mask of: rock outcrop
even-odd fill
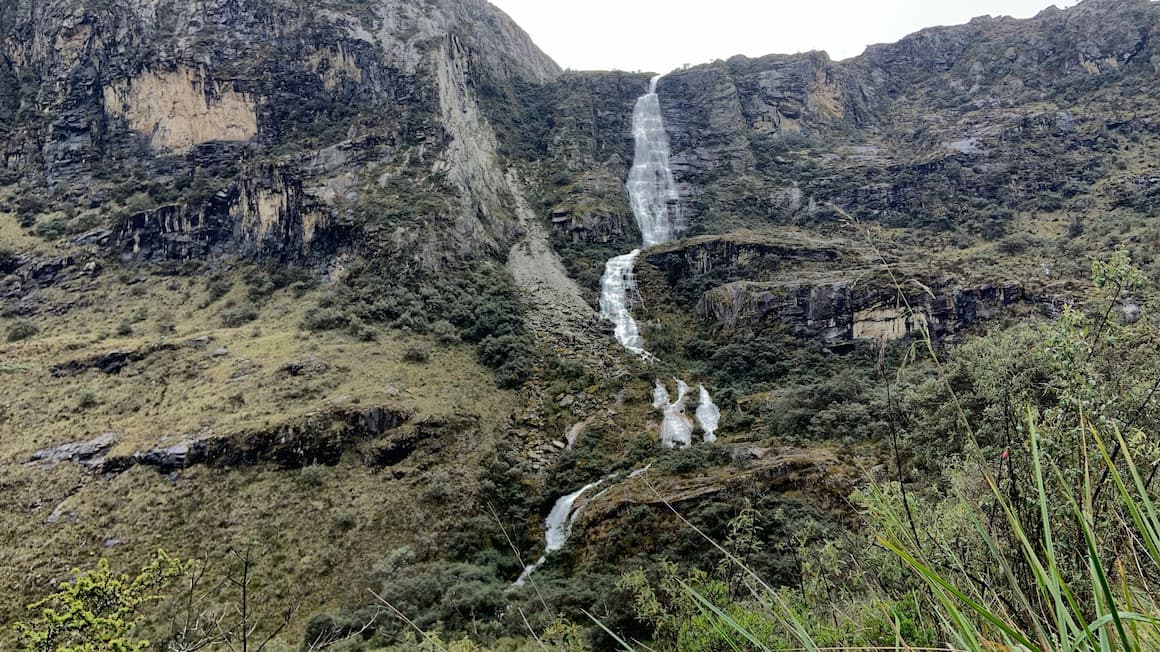
[[[1002,309],[1027,300],[1021,288],[1013,284],[1000,287],[960,287],[952,281],[908,283],[908,292],[891,287],[875,287],[846,280],[812,284],[735,282],[718,287],[705,293],[697,307],[697,315],[732,328],[764,328],[780,326],[800,337],[812,339],[832,348],[861,339],[892,341],[912,335],[928,335],[939,342],[999,313]]]
[[[834,63],[823,53],[729,59],[670,73],[658,84],[662,107],[672,143],[674,172],[681,183],[686,212],[702,232],[713,232],[733,220],[797,223],[828,219],[824,204],[831,201],[850,213],[894,226],[961,228],[992,238],[1003,235],[1011,211],[1039,209],[1045,192],[1079,200],[1092,184],[1118,176],[1095,163],[1116,144],[1116,135],[1148,130],[1152,121],[1149,105],[1160,91],[1152,81],[1160,58],[1155,35],[1160,26],[1160,8],[1146,0],[1112,1],[1088,0],[1069,10],[1048,9],[1030,20],[982,17],[965,25],[927,29],[892,44],[871,46],[859,57]]]
[[[344,452],[356,452],[359,444],[376,439],[406,423],[412,415],[407,411],[380,406],[361,409],[332,409],[310,414],[274,428],[226,435],[191,437],[181,442],[124,455],[106,455],[116,442],[115,435],[105,435],[90,441],[67,444],[33,454],[29,461],[41,463],[67,461],[87,465],[103,473],[120,473],[139,464],[166,473],[197,465],[219,468],[232,468],[269,464],[278,469],[294,469],[313,464],[337,465]],[[417,446],[412,442],[408,444],[381,443],[367,452],[365,462],[378,466],[399,462]]]
[[[546,84],[560,71],[509,18],[484,1],[415,3],[382,0],[355,12],[346,3],[303,4],[246,0],[192,5],[56,3],[15,2],[0,10],[0,85],[4,90],[0,111],[0,168],[42,196],[87,212],[86,225],[96,220],[114,232],[110,244],[129,262],[238,256],[288,262],[308,262],[352,245],[353,225],[365,226],[383,202],[412,205],[416,198],[392,193],[397,187],[434,188],[446,177],[445,202],[416,210],[395,236],[419,261],[428,264],[474,251],[502,251],[514,233],[514,217],[502,209],[506,196],[489,126],[476,107],[474,82]]]

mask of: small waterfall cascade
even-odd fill
[[[661,444],[669,448],[688,446],[692,444],[693,424],[685,413],[690,388],[683,380],[675,379],[678,398],[673,402],[665,384],[658,380],[654,384],[652,407],[663,413],[661,429]],[[703,385],[699,385],[698,404],[694,413],[698,424],[703,432],[703,440],[707,443],[715,442],[720,414],[719,408],[714,404],[708,392]]]
[[[586,485],[580,489],[557,500],[545,521],[545,552],[534,564],[527,565],[517,580],[510,586],[517,588],[525,584],[528,578],[546,562],[548,554],[560,550],[565,544],[571,533],[572,526],[581,509],[573,509],[574,502],[587,492],[615,478],[616,473],[595,482]],[[629,473],[624,479],[631,480],[647,472],[651,468],[651,464]],[[609,486],[599,493],[594,499],[613,487]]]
[[[654,389],[654,398],[653,407],[663,411],[663,420],[661,426],[661,442],[663,446],[670,448],[678,446],[688,446],[692,444],[692,437],[693,425],[685,413],[685,406],[689,389],[688,385],[683,380],[677,380],[677,399],[673,402],[662,383],[658,380]]]
[[[579,510],[573,510],[573,505],[578,498],[588,491],[604,483],[606,478],[589,484],[577,490],[558,499],[545,521],[545,550],[543,555],[533,564],[527,566],[512,586],[517,587],[522,586],[530,575],[547,561],[547,555],[562,548],[571,534],[572,525],[578,515]]]
[[[699,386],[699,401],[695,413],[696,418],[703,431],[703,440],[708,443],[715,442],[717,438],[715,434],[719,424],[720,412],[719,408],[714,404],[710,395],[702,383]]]
[[[631,314],[631,298],[636,289],[633,271],[634,261],[641,250],[634,250],[629,253],[609,259],[606,264],[604,274],[601,279],[600,306],[600,316],[614,325],[614,336],[619,344],[634,354],[642,356],[646,355],[643,339],[640,334],[636,323]]]

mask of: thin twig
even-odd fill
[[[418,633],[424,639],[429,641],[443,652],[449,652],[446,648],[441,645],[438,640],[431,637],[400,610],[380,595],[371,589],[367,589],[371,594],[392,612],[394,616],[398,618],[407,625]]]
[[[519,613],[523,622],[529,633],[539,646],[543,650],[547,651],[548,649],[536,633],[527,618],[522,608],[517,606],[517,610]]]
[[[491,515],[499,527],[505,539],[512,549],[521,568],[527,569],[527,565],[514,542],[507,532],[497,512],[492,504],[488,501],[487,506]],[[530,582],[546,612],[551,613],[551,610],[534,579],[530,575],[526,580]]]

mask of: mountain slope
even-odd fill
[[[1088,258],[1124,248],[1155,281],[1157,95],[1159,4],[1142,0],[1090,0],[1026,20],[980,18],[962,26],[933,28],[838,63],[821,53],[731,59],[669,73],[657,85],[688,232],[638,256],[636,317],[657,360],[647,363],[621,351],[594,309],[604,261],[641,243],[623,183],[633,160],[633,107],[650,76],[623,72],[563,73],[503,14],[483,1],[131,0],[17,0],[0,7],[0,379],[0,541],[3,620],[95,555],[129,568],[160,545],[181,556],[228,560],[229,551],[258,545],[268,605],[301,607],[284,639],[298,644],[307,626],[346,631],[370,588],[416,589],[425,619],[489,638],[526,629],[506,605],[517,604],[541,630],[559,613],[607,613],[625,628],[639,628],[611,585],[624,570],[671,560],[705,568],[718,560],[700,536],[672,520],[668,504],[722,542],[745,504],[754,506],[763,549],[752,562],[772,583],[796,584],[803,573],[797,550],[826,546],[861,526],[848,501],[867,469],[923,476],[926,451],[886,455],[898,408],[883,371],[905,362],[924,331],[944,357],[957,344],[1087,303]],[[672,451],[659,450],[653,383],[673,376],[707,385],[723,410],[719,443]],[[544,550],[543,520],[557,499],[599,480],[608,484],[580,498],[574,536],[537,571],[537,588],[508,592],[508,584]],[[901,400],[917,403],[932,383],[914,381]],[[383,621],[377,642],[403,635]]]

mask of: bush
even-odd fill
[[[709,367],[712,371],[716,383],[720,386],[731,386],[746,394],[764,390],[773,382],[783,378],[791,369],[787,344],[771,338],[749,337],[738,339],[728,345],[717,348],[712,354]]]
[[[13,250],[0,244],[0,273],[9,273],[14,272],[18,264],[18,254]]]
[[[415,363],[425,363],[429,361],[430,355],[426,347],[419,345],[412,345],[407,347],[402,356],[404,361]]]
[[[220,314],[223,326],[229,328],[237,328],[258,318],[258,311],[252,306],[248,305],[242,305],[225,309]]]
[[[353,317],[350,320],[348,329],[351,335],[362,341],[368,342],[377,340],[378,334],[378,330],[372,326],[366,323],[358,317]]]
[[[451,344],[460,341],[459,335],[455,327],[448,320],[439,320],[431,325],[430,332],[435,341],[441,344]]]
[[[504,335],[499,337],[489,337],[480,343],[477,355],[483,364],[497,370],[497,386],[509,389],[519,387],[530,377],[534,361],[533,349],[534,343],[529,336]]]
[[[299,480],[302,485],[308,487],[319,487],[324,484],[328,473],[328,468],[324,465],[315,463],[304,466],[300,469],[299,476]]]
[[[20,320],[9,326],[7,330],[7,342],[14,342],[21,341],[33,337],[39,333],[39,328],[31,322],[24,320]]]
[[[97,406],[100,402],[97,394],[91,390],[84,390],[79,394],[77,402],[77,410],[86,410]]]
[[[712,467],[725,465],[731,462],[731,456],[728,450],[722,447],[713,445],[698,445],[690,447],[675,449],[667,452],[664,456],[656,465],[658,470],[668,473],[686,475],[695,473]]]
[[[158,594],[186,572],[189,566],[173,559],[159,550],[153,561],[134,578],[113,572],[107,560],[101,558],[93,571],[74,570],[75,578],[62,584],[60,590],[33,605],[39,612],[30,621],[15,623],[14,629],[28,650],[141,650],[148,647],[148,642],[138,640],[139,622],[146,618],[144,606],[159,599]]]
[[[233,284],[231,280],[220,275],[214,275],[206,279],[207,297],[203,307],[210,305],[227,294],[232,288]]]
[[[439,628],[451,632],[473,631],[477,634],[493,634],[498,632],[501,626],[500,619],[509,602],[505,593],[509,582],[496,576],[493,569],[466,563],[444,562],[430,562],[403,566],[393,571],[383,582],[381,595],[403,613],[408,614],[416,625],[425,630]],[[391,618],[387,626],[399,632],[403,627],[397,619]]]
[[[315,332],[340,329],[346,327],[350,322],[349,317],[342,311],[336,308],[328,307],[320,307],[308,310],[303,319],[302,328]]]

